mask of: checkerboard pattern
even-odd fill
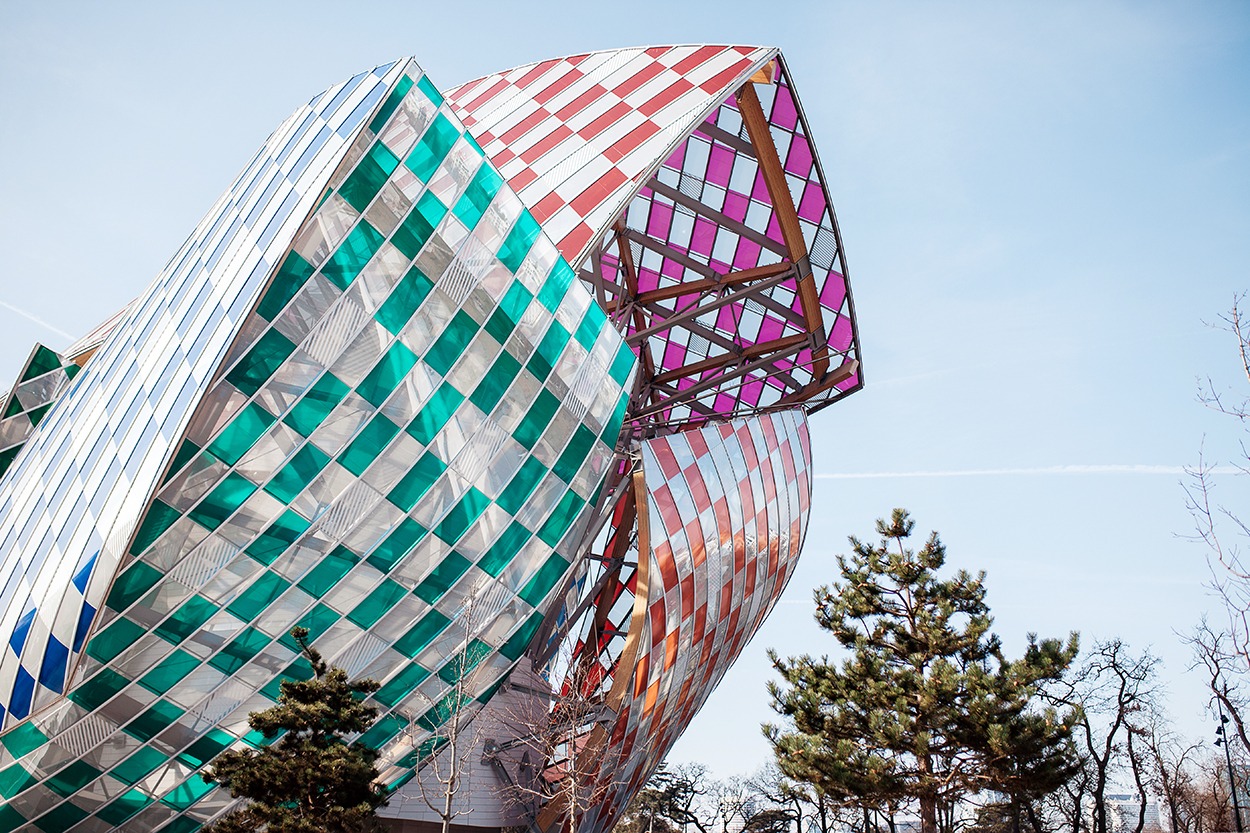
[[[304,104],[273,133],[144,293],[131,304],[70,387],[45,413],[0,482],[0,736],[0,829],[105,829],[155,802],[161,809],[146,811],[155,823],[174,817],[200,786],[166,768],[159,783],[137,787],[137,758],[124,779],[103,780],[97,775],[118,762],[108,739],[116,727],[138,718],[151,729],[162,708],[149,693],[106,703],[124,673],[101,674],[95,685],[81,685],[86,645],[141,519],[207,386],[301,223],[315,207],[337,165],[403,67],[388,64],[353,78]],[[143,777],[159,768],[154,758]]]
[[[641,450],[650,541],[639,541],[647,556],[646,570],[640,570],[633,610],[641,616],[642,628],[626,637],[635,660],[631,668],[618,668],[608,703],[619,715],[607,733],[599,781],[587,791],[597,797],[593,807],[578,822],[577,833],[605,833],[612,828],[628,801],[646,783],[778,600],[798,559],[810,511],[811,481],[810,440],[804,411],[798,408],[709,426],[643,442]]]
[[[63,358],[42,344],[36,344],[13,388],[0,399],[0,474],[1,478],[11,464],[35,428],[62,393],[69,387],[70,383],[81,368],[76,364]]]
[[[140,298],[135,301],[70,389],[46,412],[0,482],[0,635],[0,715],[5,730],[62,699],[67,672],[77,661],[86,626],[105,595],[138,522],[206,385],[278,259],[282,256],[368,112],[381,98],[387,74],[400,72],[391,65],[361,74],[303,106],[278,128]],[[91,574],[84,588],[75,590],[86,569]]]
[[[748,141],[736,98],[728,96],[665,161],[624,213],[640,294],[779,263],[787,258],[787,249],[763,174]],[[809,133],[782,59],[777,56],[773,82],[753,84],[770,128],[797,211],[818,293],[824,333],[832,367],[858,360],[859,351],[852,303],[833,209]],[[807,332],[796,280],[792,277],[761,292],[762,297],[744,298],[699,316],[690,328],[671,327],[649,340],[657,375],[691,365],[707,357]],[[776,404],[789,390],[812,382],[812,350],[805,348],[752,373],[713,386],[698,397],[702,408],[678,407],[663,417],[674,422],[711,413],[724,417],[745,414]],[[648,328],[690,307],[705,290],[692,290],[652,304],[641,324]],[[810,407],[819,407],[857,389],[862,385],[858,370],[811,400]],[[622,285],[622,263],[613,245],[598,257],[598,267],[607,282]],[[676,384],[679,389],[713,378],[720,371],[710,370]],[[697,213],[677,197],[686,197],[706,207]],[[631,319],[626,332],[636,333],[639,324]]]
[[[374,697],[383,716],[358,742],[379,749],[384,782],[398,788],[439,744],[439,727],[455,709],[475,709],[490,697],[521,656],[574,559],[620,431],[636,359],[564,260],[415,63],[387,68],[373,97],[261,280],[231,304],[245,312],[208,372],[178,387],[203,385],[140,518],[118,560],[106,565],[99,549],[72,577],[82,615],[57,673],[36,683],[60,695],[29,720],[14,712],[0,740],[0,829],[37,828],[192,830],[233,803],[201,780],[197,771],[223,749],[266,742],[246,725],[247,715],[275,701],[280,680],[312,675],[288,632],[303,625],[330,662],[383,683]],[[101,348],[134,338],[143,298]],[[40,608],[16,626],[25,641]]]
[[[575,269],[660,160],[712,109],[776,52],[772,49],[742,46],[664,46],[583,54],[531,64],[471,81],[447,92],[448,100],[494,163]]]
[[[145,293],[62,355],[37,347],[0,416],[0,789],[0,830],[192,832],[233,804],[196,774],[224,748],[263,745],[245,718],[275,700],[280,680],[311,675],[288,631],[301,624],[332,663],[379,680],[380,721],[356,742],[378,749],[385,783],[398,790],[442,743],[441,726],[454,711],[480,709],[512,671],[545,618],[594,582],[562,595],[584,552],[586,531],[619,440],[639,362],[623,337],[666,320],[705,296],[677,291],[654,303],[645,322],[612,319],[587,290],[590,269],[619,286],[624,265],[604,244],[623,227],[642,293],[780,263],[788,254],[733,93],[748,82],[758,93],[781,159],[817,284],[831,366],[857,367],[858,349],[837,224],[785,63],[775,49],[691,45],[594,53],[519,67],[440,94],[412,60],[379,67],[313,98],[277,129]],[[698,399],[659,418],[704,425],[641,444],[649,532],[638,571],[618,585],[601,643],[591,646],[619,720],[595,740],[605,751],[601,804],[580,822],[579,833],[607,832],[724,674],[780,595],[800,549],[810,504],[810,449],[804,411],[772,411],[784,391],[812,380],[813,353],[806,348],[733,381],[685,377],[677,387],[716,380]],[[795,281],[786,278],[752,300],[736,301],[640,343],[659,374],[712,355],[804,333]],[[817,409],[862,385],[856,371],[804,406]]]

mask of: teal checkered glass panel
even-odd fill
[[[110,763],[97,776],[120,786],[97,816],[117,825],[162,812],[204,821],[208,788],[193,773],[222,748],[257,743],[245,715],[276,696],[281,677],[310,674],[288,632],[301,625],[330,662],[379,680],[380,727],[361,740],[377,747],[385,781],[398,784],[412,775],[413,749],[454,708],[477,708],[519,658],[577,554],[587,511],[600,491],[621,425],[629,375],[611,372],[628,350],[537,224],[412,64],[379,102],[312,216],[304,222],[177,446],[180,450],[135,537],[132,561],[121,571],[86,645],[87,662],[69,700],[108,719],[114,703],[144,704],[111,732]],[[74,800],[89,772],[74,769],[57,782],[58,821],[84,811]],[[29,789],[27,775],[0,771],[0,792]],[[19,748],[36,758],[50,738],[30,737]],[[467,691],[462,702],[448,693],[457,684]],[[210,706],[216,722],[199,719]]]

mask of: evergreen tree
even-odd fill
[[[376,808],[386,802],[385,790],[374,783],[379,774],[375,766],[376,751],[346,743],[345,736],[366,731],[376,719],[376,708],[362,700],[378,688],[378,682],[368,679],[349,681],[344,669],[329,667],[317,651],[307,644],[308,629],[296,628],[291,633],[312,666],[315,676],[307,681],[282,680],[278,705],[249,715],[249,725],[270,740],[281,734],[281,739],[257,751],[232,750],[220,755],[202,777],[229,789],[234,797],[249,799],[250,803],[215,822],[206,833],[247,833],[264,829],[268,833],[356,833],[373,829]]]
[[[1036,706],[1041,685],[1060,678],[1077,654],[1077,638],[1038,641],[1031,634],[1024,658],[1011,661],[1004,658],[985,600],[984,575],[960,571],[947,580],[936,577],[947,555],[935,532],[917,553],[903,546],[915,525],[904,510],[895,510],[890,520],[876,523],[882,541],[874,546],[852,538],[853,555],[838,557],[843,582],[816,589],[817,620],[851,655],[840,664],[807,656],[785,659],[769,653],[785,684],[769,684],[775,710],[792,721],[792,729],[765,726],[783,774],[840,801],[880,809],[912,798],[919,803],[922,833],[937,833],[939,808],[949,808],[964,795],[990,789],[1026,799],[1056,788],[1076,768],[1070,739],[1072,716]]]

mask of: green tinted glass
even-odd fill
[[[440,522],[435,526],[434,531],[437,536],[446,543],[452,544],[456,543],[469,527],[482,513],[490,503],[490,499],[474,487],[470,487],[465,494]]]
[[[298,586],[314,598],[321,598],[335,586],[359,560],[355,553],[340,545],[323,557],[311,571],[300,580]]]
[[[261,563],[267,566],[273,562],[308,530],[310,523],[292,510],[286,510],[246,548],[245,552]]]
[[[411,318],[416,310],[434,287],[433,283],[415,267],[412,267],[399,282],[373,317],[392,334],[398,335]]]
[[[380,585],[376,588],[349,613],[347,618],[364,630],[368,630],[408,592],[405,587],[389,579],[384,579]]]
[[[283,421],[307,438],[323,422],[325,418],[344,397],[350,391],[349,387],[328,371],[304,394],[283,420]]]
[[[398,160],[384,144],[377,142],[361,159],[340,188],[340,195],[357,211],[363,213],[385,183],[388,177],[398,164]]]
[[[283,468],[279,470],[265,487],[265,490],[283,502],[289,504],[322,470],[329,462],[331,458],[312,443],[303,446]]]
[[[198,658],[179,649],[175,649],[172,654],[167,657],[139,680],[140,684],[154,693],[161,695],[165,694],[171,687],[180,681],[197,668],[201,662]]]
[[[448,466],[431,452],[426,451],[387,496],[391,503],[406,512],[411,510]]]
[[[249,403],[227,426],[216,439],[208,447],[209,452],[228,465],[235,465],[276,419],[257,403]]]
[[[477,322],[463,311],[459,311],[431,347],[423,359],[441,375],[445,376],[458,358],[462,355],[479,329]]]
[[[272,321],[298,292],[316,270],[295,251],[290,251],[264,295],[256,313],[267,320]]]
[[[498,577],[533,534],[529,529],[514,520],[495,543],[487,551],[478,562],[478,567],[494,577]]]
[[[173,644],[179,644],[202,626],[218,610],[217,606],[202,597],[196,595],[187,600],[154,630],[157,634]]]
[[[274,328],[265,331],[252,348],[227,375],[227,380],[247,396],[253,396],[282,364],[295,351],[295,345],[281,333]]]
[[[430,398],[406,429],[409,434],[424,445],[430,444],[434,438],[455,412],[465,397],[450,382],[445,382]]]
[[[366,562],[382,573],[387,573],[427,534],[427,530],[410,518],[404,518],[395,530],[391,532],[383,542],[379,544],[369,556]]]
[[[469,561],[459,554],[453,551],[447,555],[417,587],[413,592],[419,597],[430,604],[434,604],[446,593],[471,565]]]
[[[276,573],[264,571],[244,591],[227,606],[227,611],[245,622],[249,622],[282,594],[290,586],[289,582]]]
[[[416,363],[418,357],[406,346],[400,342],[395,342],[382,356],[379,362],[356,389],[364,399],[376,407],[381,406]]]
[[[450,620],[437,610],[431,610],[414,626],[396,641],[394,646],[395,650],[412,659],[450,624]]]
[[[377,458],[400,429],[385,416],[379,413],[372,418],[338,458],[340,465],[359,477]]]
[[[538,606],[560,579],[569,566],[568,562],[558,554],[552,554],[534,576],[518,594],[521,598],[533,606]]]
[[[425,183],[438,167],[452,146],[461,134],[443,114],[439,113],[433,122],[405,160],[405,165]],[[424,78],[418,83],[426,83]]]
[[[256,491],[257,486],[232,470],[188,515],[191,519],[211,530],[215,530]]]
[[[383,236],[367,222],[363,218],[347,236],[336,251],[321,268],[322,275],[341,289],[345,291],[384,242]]]

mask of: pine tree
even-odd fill
[[[915,525],[904,510],[895,510],[889,522],[877,521],[881,542],[873,546],[852,538],[853,555],[838,557],[843,582],[816,589],[817,620],[851,655],[840,664],[807,656],[783,660],[769,652],[785,685],[769,684],[775,710],[792,721],[792,729],[765,726],[783,774],[848,804],[880,809],[911,798],[919,803],[922,833],[937,832],[939,809],[949,810],[963,795],[991,789],[1024,799],[1057,787],[1075,767],[1070,739],[1072,717],[1036,706],[1041,685],[1061,677],[1077,654],[1077,638],[1037,641],[1033,635],[1023,659],[1005,660],[985,600],[984,575],[960,571],[947,580],[936,577],[947,555],[935,532],[917,553],[903,546]]]
[[[257,751],[232,750],[220,755],[202,777],[229,789],[234,797],[249,799],[250,804],[219,819],[205,833],[247,833],[263,829],[270,833],[360,833],[374,828],[375,809],[386,802],[385,790],[374,783],[379,774],[375,766],[376,751],[346,743],[345,736],[366,731],[376,719],[377,708],[362,701],[379,686],[373,679],[349,681],[343,668],[329,667],[317,651],[307,644],[308,629],[296,628],[291,634],[311,664],[315,677],[304,681],[282,680],[278,705],[249,715],[249,725],[270,741],[281,734],[281,738]]]

